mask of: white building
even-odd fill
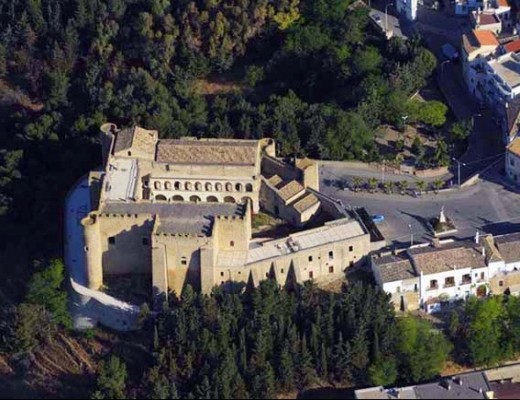
[[[408,20],[410,21],[414,21],[417,17],[417,10],[418,0],[397,0],[396,3],[396,8],[398,13],[403,16]]]
[[[392,300],[396,308],[404,311],[422,308],[428,313],[440,311],[442,305],[458,300],[464,300],[471,296],[483,296],[504,293],[515,294],[520,292],[520,232],[496,237],[489,235],[481,238],[477,232],[474,241],[448,242],[413,247],[398,254],[372,257],[371,266],[377,285],[392,296]]]

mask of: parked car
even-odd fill
[[[376,224],[378,224],[384,221],[384,219],[385,219],[383,215],[373,215],[372,217],[372,221]]]
[[[445,43],[442,47],[442,53],[446,58],[447,59],[453,61],[457,60],[459,58],[459,54],[455,47],[449,43]]]

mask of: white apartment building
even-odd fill
[[[520,138],[515,138],[507,147],[505,165],[506,174],[507,178],[515,184],[520,186]]]

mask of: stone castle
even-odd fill
[[[157,131],[134,127],[119,130],[113,123],[101,126],[103,169],[89,173],[89,181],[91,210],[81,222],[85,244],[84,253],[88,285],[92,289],[99,289],[107,275],[150,274],[155,296],[173,291],[179,294],[186,283],[207,294],[215,285],[240,284],[256,284],[263,279],[274,278],[280,284],[343,277],[346,269],[362,262],[371,249],[370,234],[355,211],[345,209],[341,203],[320,193],[318,163],[307,159],[294,159],[289,162],[276,158],[274,141],[270,139],[248,140],[183,138],[179,139],[159,139]],[[284,222],[280,225],[263,231],[253,231],[252,220],[260,210]]]

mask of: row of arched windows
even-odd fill
[[[170,201],[178,202],[182,202],[186,201],[184,197],[180,195],[176,195],[171,197]],[[201,196],[193,195],[188,198],[189,202],[197,203],[202,201]],[[226,196],[223,198],[223,202],[228,203],[236,203],[238,200],[231,196]],[[205,200],[207,202],[214,202],[212,203],[220,202],[216,196],[208,196]],[[161,194],[155,196],[155,201],[168,201],[167,197]],[[241,202],[250,201],[251,203],[252,199],[248,197],[242,197]]]
[[[154,181],[154,189],[157,190],[167,190],[206,191],[210,192],[213,191],[221,192],[222,191],[231,192],[235,191],[238,192],[242,192],[245,190],[247,192],[253,192],[253,185],[249,183],[246,184],[238,183],[233,184],[229,182],[224,184],[218,183],[213,184],[209,182],[204,184],[200,182],[184,182],[177,181],[173,182],[173,186],[171,181],[165,181],[164,184],[160,181]]]

